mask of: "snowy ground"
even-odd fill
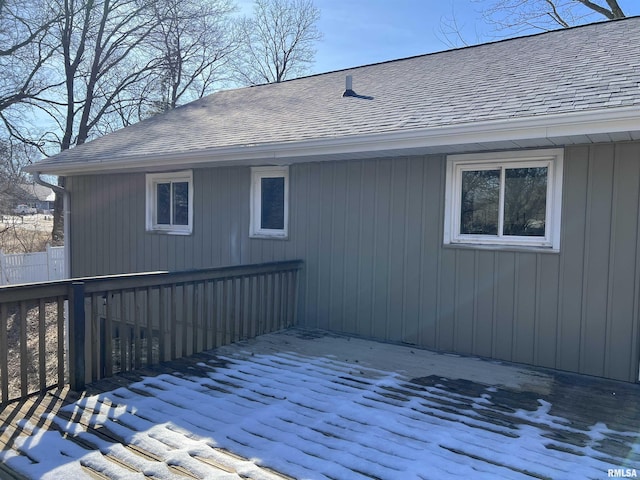
[[[371,366],[377,362],[363,360],[366,350],[374,358],[376,350],[370,342],[326,338],[326,342],[342,342],[347,355],[317,355],[309,350],[322,348],[323,339],[301,340],[311,347],[295,347],[277,352],[239,347],[222,348],[212,360],[198,365],[206,373],[161,375],[101,395],[88,397],[66,408],[66,419],[52,419],[67,436],[22,424],[32,434],[18,442],[19,455],[12,450],[0,453],[0,460],[31,478],[56,479],[89,478],[81,464],[110,478],[242,478],[271,479],[282,478],[273,471],[299,479],[431,479],[454,478],[492,479],[571,478],[607,478],[611,469],[640,467],[631,463],[639,457],[638,432],[613,430],[601,422],[585,425],[551,414],[552,404],[529,394],[531,408],[513,408],[520,400],[509,403],[502,383],[491,386],[462,380],[475,388],[472,393],[458,393],[447,386],[451,376],[434,383],[409,381],[414,375]],[[533,374],[528,379],[522,370],[490,363],[418,352],[418,358],[411,370],[433,359],[467,372],[473,368],[498,377],[522,374],[521,380],[536,383],[543,390],[545,379]],[[601,447],[611,441],[630,445],[628,458],[617,457]],[[107,431],[148,455],[134,455],[120,443],[110,442],[94,432]],[[405,347],[384,347],[402,349],[407,359],[416,360],[416,354]],[[363,349],[361,360],[354,361],[356,347]],[[138,474],[125,467],[133,464]]]

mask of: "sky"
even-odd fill
[[[491,26],[483,21],[481,11],[496,0],[314,0],[314,4],[321,10],[321,16],[318,26],[324,37],[317,47],[316,60],[309,73],[320,73],[450,49],[452,45],[441,31],[444,20],[455,18],[466,44],[482,43],[496,39]],[[620,6],[628,16],[640,14],[640,0],[619,0]],[[244,11],[251,12],[252,0],[239,0],[240,8]],[[603,18],[594,15],[593,22]]]

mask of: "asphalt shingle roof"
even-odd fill
[[[103,137],[48,159],[46,163],[89,160],[106,160],[139,155],[182,154],[201,150],[393,132],[487,121],[633,106],[640,105],[640,16],[623,20],[590,25],[311,76],[285,82],[219,92]],[[342,97],[346,75],[353,75],[353,88],[360,97]]]

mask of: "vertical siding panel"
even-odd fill
[[[424,239],[421,243],[421,270],[422,288],[420,292],[421,298],[421,319],[420,344],[429,348],[439,349],[440,307],[440,292],[441,286],[440,265],[443,251],[442,244],[443,207],[444,195],[443,189],[445,157],[424,157],[424,167],[422,199],[422,213],[423,235]]]
[[[228,202],[230,212],[229,219],[229,229],[227,230],[229,237],[229,250],[230,252],[229,265],[241,263],[241,250],[244,240],[242,237],[242,228],[240,224],[243,219],[242,211],[243,211],[244,202],[238,198],[239,193],[244,192],[243,183],[246,166],[243,168],[229,168],[229,186],[226,191],[229,197]]]
[[[475,296],[475,272],[477,251],[464,249],[460,249],[457,253],[455,276],[456,274],[455,289],[455,312],[454,351],[461,353],[470,354],[473,349],[473,327]]]
[[[612,222],[612,245],[610,259],[610,276],[608,300],[605,367],[604,376],[629,381],[636,381],[638,364],[637,312],[635,308],[637,300],[638,250],[638,241],[640,190],[640,144],[617,146],[615,155],[613,211]]]
[[[497,259],[496,273],[495,277],[497,281],[496,292],[496,306],[494,339],[493,356],[498,359],[508,360],[512,360],[513,356],[514,319],[515,299],[515,276],[516,254],[511,252],[501,252],[496,253]]]
[[[129,195],[131,208],[135,213],[135,223],[133,226],[133,241],[132,245],[136,245],[134,254],[136,258],[136,270],[140,272],[147,271],[146,264],[146,259],[147,251],[145,237],[145,183],[143,174],[129,175],[130,180]]]
[[[535,299],[537,270],[536,254],[530,253],[520,253],[517,258],[516,283],[516,307],[514,331],[514,353],[513,358],[515,362],[529,363],[533,363],[534,359],[535,315]]]
[[[442,250],[440,271],[439,292],[439,305],[438,309],[439,315],[437,319],[438,324],[437,349],[443,351],[454,351],[455,347],[454,342],[454,332],[456,309],[455,299],[456,287],[456,260],[459,249],[447,248]]]
[[[79,200],[87,197],[88,190],[90,187],[90,177],[79,177],[76,179],[72,179],[72,201],[75,197],[76,200],[71,211],[72,223],[72,246],[81,248],[71,249],[75,257],[72,263],[76,268],[73,272],[73,276],[83,276],[88,274],[97,267],[98,259],[91,256],[91,250],[97,247],[96,242],[91,239],[91,230],[87,228],[81,228],[82,225],[86,226],[91,224],[84,219],[90,219],[93,212],[91,210],[91,201],[85,201]]]
[[[581,333],[581,372],[593,375],[602,375],[604,369],[608,282],[609,270],[609,255],[611,228],[611,208],[613,173],[613,147],[609,145],[592,147],[589,162],[589,173],[586,239],[583,291],[583,327]]]
[[[221,185],[219,181],[220,169],[207,169],[207,173],[201,180],[207,182],[206,195],[203,200],[204,210],[202,214],[207,216],[206,226],[203,230],[203,243],[206,250],[206,258],[210,266],[219,266],[219,251],[221,241],[219,231],[219,220],[221,212],[219,206],[220,193]]]
[[[390,189],[391,171],[391,160],[377,160],[375,200],[374,254],[373,258],[374,264],[374,297],[372,331],[373,338],[384,339],[386,334],[386,326],[388,315],[389,261],[389,246],[390,236],[389,225],[391,209],[390,204],[391,193]]]
[[[198,265],[200,269],[209,266],[207,256],[205,249],[205,237],[204,233],[208,228],[211,212],[205,205],[204,198],[210,195],[210,190],[211,186],[209,181],[210,169],[200,171],[193,171],[193,225],[191,243],[192,243],[191,250],[192,262]]]
[[[556,366],[557,358],[556,341],[558,322],[558,305],[560,297],[559,290],[559,254],[540,254],[537,286],[538,290],[536,310],[537,314],[536,323],[536,353],[536,365],[552,368]]]
[[[171,268],[172,259],[170,257],[169,241],[171,238],[167,235],[155,235],[151,235],[157,238],[158,246],[158,258],[156,259],[160,264],[160,270],[170,270]]]
[[[306,263],[306,268],[308,272],[307,295],[307,307],[308,325],[316,329],[320,326],[318,317],[319,291],[320,287],[319,282],[319,273],[321,242],[320,236],[321,192],[320,177],[322,164],[310,164],[308,168],[309,178],[314,180],[309,182],[307,209],[308,226],[307,235],[309,242],[309,248]]]
[[[558,342],[557,347],[558,357],[557,368],[565,370],[575,371],[579,370],[582,307],[582,287],[584,246],[586,218],[586,207],[588,172],[588,147],[572,147],[566,149],[564,163],[563,210],[562,214],[563,222],[561,236],[560,278],[562,294],[560,303],[559,316]]]
[[[335,166],[332,162],[321,165],[319,180],[320,187],[319,196],[319,215],[315,217],[319,222],[319,230],[318,234],[319,242],[318,283],[318,303],[317,307],[318,315],[318,327],[324,329],[329,328],[329,322],[331,313],[330,304],[331,300],[332,266],[332,257],[334,253],[332,242],[332,224],[333,200],[331,197],[333,189],[333,173]]]
[[[343,327],[345,332],[357,333],[357,312],[359,288],[359,266],[362,253],[359,248],[360,242],[360,224],[364,208],[361,203],[362,187],[362,162],[351,161],[347,163],[346,182],[345,223],[345,251],[343,269],[344,281],[343,304],[342,314],[344,319]]]
[[[388,263],[389,267],[388,284],[388,298],[385,339],[398,342],[405,340],[406,326],[404,317],[405,261],[407,254],[405,243],[405,232],[407,206],[406,202],[407,194],[407,160],[403,158],[392,161],[391,166],[390,205],[388,230],[389,234]]]
[[[116,273],[117,269],[116,260],[117,254],[120,250],[118,244],[118,235],[121,235],[121,229],[115,227],[120,226],[120,222],[124,223],[124,219],[120,217],[117,204],[118,198],[117,186],[112,184],[106,176],[103,180],[104,184],[105,192],[108,203],[105,206],[105,218],[104,220],[105,228],[108,232],[109,244],[107,259],[107,270],[104,274],[111,274]],[[119,221],[116,223],[116,218]]]
[[[127,178],[119,175],[116,176],[110,175],[111,188],[116,192],[117,198],[116,203],[118,211],[118,217],[112,220],[112,226],[118,233],[118,248],[115,263],[117,264],[115,272],[120,273],[126,272],[129,269],[135,269],[135,264],[129,265],[129,251],[132,246],[130,243],[132,225],[130,224],[134,219],[131,213],[131,205],[129,201],[127,189]]]
[[[238,222],[238,233],[240,237],[241,244],[241,263],[251,263],[251,242],[249,236],[250,212],[251,171],[249,167],[245,167],[242,171],[239,180],[238,188],[236,194],[236,203]],[[290,193],[289,198],[289,236],[291,236],[295,222],[292,222],[292,215],[296,212],[295,208],[292,210],[293,203],[291,194],[292,179],[290,175],[289,182]]]
[[[91,274],[102,270],[102,262],[101,255],[97,252],[105,252],[108,246],[104,244],[105,235],[104,222],[87,222],[85,231],[81,232],[80,237],[86,251],[84,252],[85,258],[89,256],[90,260],[87,265],[89,265],[89,269],[85,274]],[[98,207],[100,198],[104,196],[103,192],[97,191],[100,187],[96,177],[82,177],[78,179],[82,186],[83,192],[81,198],[87,199],[83,202],[86,213],[91,218],[101,218],[95,216],[103,214]],[[97,193],[97,195],[86,195],[92,191]],[[89,225],[93,225],[92,229]]]
[[[104,269],[107,263],[105,259],[109,254],[107,249],[109,234],[104,228],[104,222],[92,221],[96,214],[105,215],[105,209],[96,206],[100,205],[105,206],[109,199],[104,197],[105,192],[100,189],[97,182],[88,176],[80,176],[76,177],[68,177],[66,181],[66,188],[70,191],[71,239],[71,277],[84,276],[93,274],[94,269]],[[90,251],[101,247],[105,248],[101,255],[95,255],[91,260]],[[92,230],[87,227],[93,223],[99,225],[96,230]],[[97,237],[92,237],[92,232],[97,232]],[[93,193],[88,193],[90,188],[94,188]]]
[[[85,270],[82,275],[107,274],[114,271],[113,259],[115,255],[115,236],[117,232],[117,226],[113,224],[114,207],[111,202],[115,195],[113,191],[114,187],[107,178],[91,177],[85,177],[80,183],[84,191],[81,202],[86,204],[85,214],[90,216],[83,218],[83,225],[87,225],[93,221],[101,224],[98,230],[100,238],[90,238],[87,231],[82,234],[83,242],[86,242],[87,251],[83,253],[89,258],[92,254],[91,248],[95,248],[94,252],[102,252],[98,255],[94,255],[93,261],[85,264],[96,270]],[[92,189],[99,193],[94,201],[84,199],[92,196]],[[80,225],[76,224],[73,228],[78,229]]]
[[[220,234],[227,228],[228,223],[227,219],[230,214],[229,210],[228,195],[229,180],[227,168],[216,169],[214,184],[215,186],[213,196],[215,206],[213,209],[216,213],[215,219],[213,219],[214,237],[217,240],[213,246],[212,252],[215,260],[215,265],[219,266],[228,264],[228,238]],[[257,245],[261,246],[260,241],[254,241]]]
[[[332,252],[330,260],[331,264],[331,278],[329,282],[330,298],[329,328],[341,332],[345,331],[344,305],[345,291],[346,234],[346,213],[349,208],[347,201],[347,163],[338,161],[332,171],[330,207],[331,217],[331,242]]]
[[[83,177],[68,177],[66,181],[66,187],[70,194],[71,203],[70,207],[71,227],[70,232],[72,245],[79,245],[78,248],[71,249],[71,260],[70,258],[71,270],[70,275],[75,276],[80,270],[81,262],[81,256],[87,248],[86,241],[82,242],[84,233],[79,230],[76,226],[84,219],[78,210],[82,198],[79,192],[79,183],[83,181]]]
[[[123,220],[123,226],[121,227],[116,224],[114,218],[114,227],[119,229],[119,239],[121,242],[118,249],[117,268],[116,273],[135,272],[136,264],[132,250],[135,251],[135,244],[131,244],[132,235],[132,231],[134,227],[135,216],[130,203],[131,199],[128,196],[128,178],[121,175],[109,175],[108,182],[115,187],[118,193],[118,215],[121,215]]]
[[[188,254],[189,244],[189,237],[182,235],[174,235],[173,243],[175,246],[175,258],[176,262],[174,266],[174,270],[180,271],[188,268],[187,258]]]
[[[136,247],[135,231],[137,218],[135,206],[132,202],[130,186],[131,180],[131,176],[126,176],[120,179],[118,176],[112,179],[120,186],[121,190],[122,208],[127,210],[128,218],[127,226],[124,239],[124,248],[121,252],[123,259],[123,264],[120,272],[133,272],[137,271]]]
[[[159,252],[159,243],[157,235],[152,235],[146,231],[146,225],[144,230],[143,237],[145,241],[145,271],[153,271],[161,269],[160,264],[161,264]]]
[[[242,263],[243,244],[248,240],[245,234],[245,208],[248,208],[247,197],[250,195],[248,190],[245,191],[246,183],[250,182],[250,175],[248,167],[240,167],[238,168],[228,168],[229,172],[230,186],[228,192],[230,209],[228,237],[230,254],[230,264],[238,264]],[[272,259],[274,255],[273,248],[280,247],[287,241],[262,240],[272,244]]]
[[[213,255],[212,251],[215,243],[218,243],[213,226],[214,219],[217,214],[217,210],[213,202],[214,194],[216,187],[214,177],[216,171],[212,168],[201,171],[201,175],[195,174],[194,179],[197,183],[200,194],[198,195],[198,190],[194,191],[194,195],[197,195],[199,199],[198,205],[199,211],[194,211],[194,216],[199,217],[200,225],[193,225],[197,230],[202,258],[202,264],[206,267],[211,267],[216,266],[213,260]]]
[[[145,240],[146,250],[145,254],[147,257],[146,265],[146,270],[150,271],[166,269],[165,268],[166,257],[161,255],[160,250],[160,245],[159,236],[150,233],[146,231],[146,176],[143,175],[142,180],[144,190],[142,193],[142,199],[145,218],[145,224],[143,227],[143,236]]]
[[[477,255],[477,262],[475,288],[476,292],[475,298],[474,319],[473,354],[487,357],[491,356],[492,351],[494,308],[494,277],[495,253],[487,251],[479,251]]]
[[[423,279],[421,275],[421,267],[423,263],[422,256],[424,252],[423,217],[424,168],[425,162],[423,157],[415,157],[408,160],[406,198],[406,208],[404,222],[405,242],[404,246],[405,254],[403,259],[405,273],[403,295],[405,333],[403,341],[412,344],[419,344],[421,335],[421,295]]]
[[[86,211],[87,218],[84,220],[90,225],[97,222],[96,218],[104,217],[103,221],[99,223],[99,227],[97,230],[99,238],[87,238],[88,231],[84,231],[81,238],[87,243],[82,245],[82,249],[98,248],[103,247],[102,254],[86,262],[82,267],[83,274],[90,275],[94,272],[87,270],[87,267],[99,269],[100,275],[105,275],[111,271],[109,260],[111,256],[111,250],[114,246],[111,243],[111,237],[107,223],[108,221],[106,217],[111,213],[111,209],[109,205],[109,191],[104,188],[104,182],[99,182],[98,179],[92,179],[85,183],[85,187],[93,190],[94,192],[84,191],[84,198],[94,196],[95,200],[86,202],[93,209]],[[84,202],[84,199],[75,199],[76,206]],[[71,227],[80,230],[85,230],[76,224]],[[90,255],[89,251],[84,253]],[[79,247],[76,243],[75,247]]]
[[[232,211],[233,206],[230,189],[231,181],[230,174],[231,168],[222,168],[220,171],[220,193],[218,206],[217,210],[220,215],[219,219],[220,223],[218,232],[222,232],[230,232]],[[219,265],[230,265],[232,260],[230,241],[230,235],[227,234],[226,236],[220,235],[220,254]],[[265,244],[263,241],[257,240],[261,247]]]
[[[362,335],[372,336],[373,312],[375,297],[374,289],[375,279],[375,252],[376,244],[375,229],[377,213],[375,209],[376,195],[377,161],[362,161],[361,193],[360,202],[361,206],[359,224],[358,288],[357,295],[357,332]]]
[[[309,199],[308,195],[310,178],[309,173],[309,167],[306,163],[305,165],[292,165],[290,172],[290,185],[291,189],[290,204],[290,233],[296,246],[291,256],[295,259],[308,259],[310,250],[308,232],[308,224],[311,220],[307,214]],[[306,262],[301,272],[298,273],[298,295],[297,316],[298,322],[302,325],[307,325],[306,311],[304,309],[306,306],[307,284],[309,273],[308,263]],[[252,243],[249,241],[250,255],[253,255]],[[247,199],[247,208],[249,208],[249,199]],[[246,220],[248,226],[248,217]],[[248,189],[246,194],[249,195]]]

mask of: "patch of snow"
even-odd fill
[[[566,419],[550,414],[552,405],[540,399],[536,410],[496,411],[504,421],[492,421],[494,387],[487,388],[477,397],[447,391],[444,385],[414,389],[407,388],[407,379],[393,372],[331,358],[311,358],[293,353],[254,355],[245,359],[232,355],[219,358],[228,362],[223,366],[202,363],[212,369],[205,377],[161,375],[101,395],[85,398],[63,410],[71,418],[81,417],[87,426],[105,430],[149,454],[144,458],[119,444],[108,442],[80,424],[53,418],[60,430],[95,449],[85,449],[54,431],[45,431],[31,424],[21,425],[30,435],[18,438],[17,452],[0,452],[0,460],[29,477],[51,479],[88,478],[82,464],[113,478],[173,478],[172,468],[182,468],[201,478],[277,478],[261,465],[298,479],[363,478],[395,479],[461,477],[480,479],[526,479],[534,475],[553,478],[606,478],[608,468],[623,467],[625,459],[608,459],[596,448],[611,436],[621,436],[600,422],[586,431],[572,427]],[[550,431],[584,435],[588,440],[584,446],[565,444],[548,436]],[[115,458],[144,473],[133,474],[107,458]]]

